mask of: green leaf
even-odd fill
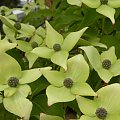
[[[82,6],[80,5],[82,5],[82,1],[80,0],[67,0],[68,3],[72,5]]]
[[[82,28],[93,25],[95,22],[96,21],[100,18],[100,16],[96,11],[95,9],[88,8],[88,10],[86,11],[84,16],[82,20],[78,25],[81,27],[79,28]],[[91,28],[87,29],[90,30],[90,29]],[[93,33],[93,30],[92,31]]]
[[[100,4],[100,0],[91,0],[93,1],[89,0],[81,0],[82,2],[83,3],[89,7],[92,8],[98,8],[99,7],[101,3]]]
[[[35,48],[30,52],[33,53],[39,56],[39,57],[46,58],[51,58],[51,56],[52,56],[54,52],[53,49],[52,49],[45,47],[39,47]]]
[[[76,32],[72,32],[68,35],[67,36],[64,40],[62,47],[64,49],[68,51],[72,50],[72,49],[78,41],[82,35],[86,30],[87,29],[89,28],[87,27],[86,27],[81,30]]]
[[[3,102],[5,109],[11,113],[12,113],[20,117],[25,119],[29,119],[32,108],[32,103],[27,99],[23,97],[18,94],[14,94],[16,95],[6,98],[3,99]]]
[[[64,115],[63,103],[57,103],[50,106],[48,106],[47,102],[47,98],[46,94],[40,94],[36,96],[35,96],[32,102],[33,102],[34,108],[33,106],[33,110],[31,114],[32,115],[39,115],[39,113],[44,113],[48,115],[52,115],[56,116],[63,117]]]
[[[3,105],[4,104],[0,104],[0,110],[1,108],[0,113],[0,119],[3,120],[7,120],[11,119],[12,120],[16,120],[17,118],[17,116],[13,115],[15,114],[12,114],[5,109]]]
[[[16,60],[19,64],[21,67],[21,69],[26,69],[25,66],[26,68],[25,64],[25,61],[23,60],[24,58],[23,54],[21,54],[21,51],[15,48],[13,49],[12,49],[6,52],[6,53]],[[22,56],[21,57],[21,55],[22,55]],[[27,66],[27,63],[26,64]]]
[[[53,29],[51,25],[46,21],[46,31],[47,29],[46,34],[46,39],[45,40],[46,44],[49,48],[53,48],[54,44],[60,44],[60,46],[63,42],[63,36]]]
[[[66,77],[70,78],[75,82],[81,82],[81,83],[86,81],[89,75],[89,67],[83,56],[80,54],[78,55],[77,55],[69,59],[68,60],[67,64],[68,68],[65,74],[66,74]]]
[[[77,96],[76,99],[79,107],[83,114],[90,116],[95,116],[96,108],[97,110],[98,106],[97,102],[96,102],[93,100],[88,99],[80,96]],[[86,110],[86,108],[87,108],[87,109]]]
[[[47,80],[42,76],[39,78],[37,78],[39,79],[29,84],[32,90],[32,95],[33,97],[39,94],[39,92],[40,92],[48,87],[49,84]],[[37,87],[35,86],[40,85]]]
[[[67,64],[68,52],[66,51],[61,50],[61,51],[56,52],[52,55],[51,60],[52,62],[62,67],[66,70],[67,70]]]
[[[20,79],[19,80],[20,84],[30,83],[36,80],[41,76],[40,69],[41,68],[37,68],[33,69],[27,70],[22,71],[22,74]]]
[[[61,72],[57,71],[53,71],[43,70],[41,72],[43,75],[50,83],[51,84],[54,86],[58,87],[62,87],[63,86],[63,82],[65,78],[65,74]]]
[[[71,91],[73,94],[85,96],[96,96],[97,95],[87,83],[84,83],[78,82],[76,83],[72,86]]]
[[[1,77],[0,78],[0,83],[3,84],[7,84],[9,78],[11,77],[15,77],[20,78],[21,74],[21,68],[17,61],[12,57],[5,53],[0,53],[0,69],[1,67],[0,74]]]
[[[78,106],[78,104],[76,100],[72,101],[71,101],[67,103],[68,107],[72,108],[80,117],[81,113],[81,112]]]
[[[115,8],[119,8],[120,6],[120,1],[118,0],[113,0],[115,1],[111,0],[108,0],[108,5],[111,7]]]
[[[75,95],[73,95],[70,91],[70,89],[63,87],[58,88],[51,85],[47,87],[49,88],[46,89],[46,93],[48,98],[48,104],[49,106],[55,103],[60,102],[66,102],[71,101],[75,99]]]
[[[110,7],[107,5],[102,5],[96,9],[97,12],[107,17],[111,20],[112,24],[115,24],[115,20],[114,17],[115,13],[115,9],[111,7]]]
[[[120,32],[116,33],[116,35],[115,36],[111,35],[105,35],[101,37],[101,43],[102,43],[108,46],[108,48],[112,47],[113,45],[115,48],[115,52],[117,57],[120,58],[120,51],[119,53],[120,44],[118,44],[119,42],[119,35],[118,37],[119,33]]]
[[[0,102],[1,104],[3,100],[3,96],[1,95],[0,95]]]
[[[109,19],[105,19],[103,16],[104,25],[102,29],[103,29],[103,33],[107,35],[108,35],[114,32],[114,27],[110,20]],[[117,25],[117,21],[116,20],[116,24],[117,28],[119,25]],[[102,22],[101,20],[101,22],[100,25]],[[116,12],[116,14],[117,14],[117,13]]]

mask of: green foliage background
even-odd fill
[[[82,8],[75,6],[69,5],[66,0],[53,0],[51,6],[50,4],[50,9],[38,9],[40,10],[30,12],[28,15],[23,18],[22,22],[24,23],[28,23],[36,27],[37,29],[40,25],[44,27],[45,21],[46,20],[48,20],[53,27],[60,33],[65,36],[70,32],[79,30],[87,26],[89,26],[89,28],[82,38],[86,41],[82,41],[77,44],[77,46],[84,45],[89,45],[89,43],[88,42],[93,40],[97,41],[99,36],[99,42],[103,43],[108,46],[108,48],[112,46],[115,46],[116,50],[116,54],[119,59],[120,57],[120,44],[118,44],[120,41],[120,8],[116,9],[115,20],[116,18],[116,24],[112,25],[111,21],[107,18],[97,13],[95,9],[88,8],[87,6],[83,5]],[[54,115],[62,117],[64,117],[68,110],[68,114],[70,114],[69,110],[68,109],[72,109],[72,113],[76,113],[81,116],[81,113],[77,105],[77,104],[76,100],[66,103],[57,103],[49,107],[47,104],[47,98],[45,93],[45,89],[47,88],[49,84],[45,78],[44,77],[40,77],[36,82],[30,83],[30,85],[32,89],[32,95],[27,97],[33,102],[34,107],[32,111],[30,120],[38,120],[40,112],[45,113],[50,115]],[[104,84],[96,72],[93,70],[89,77],[88,81],[87,81],[95,91],[96,91],[104,85]],[[24,62],[23,58],[22,60],[22,55],[20,50],[13,49],[6,52],[12,56],[18,61],[21,66],[23,70],[28,69],[28,61]],[[1,104],[0,107],[0,120],[16,120],[16,116],[7,112]],[[51,65],[51,61],[46,61],[46,59],[38,59],[34,64],[34,68],[42,66],[44,64],[45,66],[50,65]],[[112,78],[111,82],[110,83],[120,82],[120,76],[119,76]],[[10,4],[11,1],[4,0],[4,4],[0,1],[0,5],[6,5]],[[76,50],[76,46],[70,53],[77,54],[77,52],[73,52]],[[100,52],[105,49],[101,48],[98,48],[99,52]],[[16,4],[20,1],[14,1],[14,4]],[[39,85],[39,87],[35,87]],[[91,81],[92,78],[92,83]]]

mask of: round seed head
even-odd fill
[[[30,9],[26,6],[25,9],[26,10]]]
[[[5,10],[1,10],[1,15],[4,16],[5,16]]]
[[[19,83],[19,79],[18,79],[15,77],[10,77],[8,81],[8,85],[11,87],[16,87]]]
[[[16,22],[14,25],[14,27],[18,30],[22,29],[21,28],[21,26],[20,22]]]
[[[100,0],[101,4],[107,4],[108,2],[108,0]]]
[[[66,88],[71,88],[73,85],[73,80],[71,78],[67,78],[63,80],[65,81],[63,83]]]
[[[38,43],[36,42],[32,42],[31,45],[33,49],[37,47],[38,47]]]
[[[3,12],[5,12],[5,10],[1,10],[1,14]]]
[[[55,50],[56,52],[61,50],[61,45],[56,43],[56,44],[53,45],[54,52]]]
[[[40,5],[38,2],[37,5]]]
[[[95,113],[98,118],[104,120],[107,116],[107,112],[105,108],[98,108]]]
[[[111,61],[107,59],[105,59],[102,63],[102,67],[105,69],[109,69],[111,66]]]

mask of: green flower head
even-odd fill
[[[78,41],[82,35],[88,27],[86,27],[79,31],[75,32],[71,32],[71,33],[67,35],[65,39],[63,39],[63,36],[53,29],[51,25],[46,21],[46,35],[45,42],[46,46],[44,47],[38,47],[34,49],[33,49],[32,53],[33,53],[39,56],[39,57],[51,59],[52,62],[62,67],[66,70],[67,70],[67,66],[66,64],[70,49],[71,51],[72,49]]]
[[[17,24],[13,21],[6,18],[7,17],[0,16],[0,18],[4,24],[3,27],[3,29],[8,39],[9,37],[15,45],[16,43],[17,45],[17,49],[19,49],[24,52],[25,52],[25,56],[26,56],[29,62],[29,68],[31,68],[34,63],[39,56],[38,56],[35,54],[30,52],[35,48],[38,47],[43,43],[43,39],[45,36],[45,31],[41,26],[36,29],[35,30],[34,26],[30,25],[17,22],[18,25],[15,25]],[[29,38],[30,40],[29,42],[21,40],[16,40],[16,38],[19,39],[25,38]],[[15,39],[15,35],[17,32],[17,36]],[[18,29],[15,27],[19,27]]]
[[[33,50],[38,47],[40,47],[43,43],[43,39],[45,35],[45,29],[41,27],[40,27],[36,29],[34,35],[32,35],[29,42],[21,40],[17,40],[16,43],[17,41],[17,48],[26,53],[25,54],[25,55],[29,62],[29,68],[31,68],[32,67],[34,63],[37,59],[39,56],[31,52]]]
[[[3,23],[3,28],[4,32],[9,39],[11,38],[11,39],[15,38],[16,35],[18,39],[19,38],[28,37],[34,36],[33,35],[35,31],[35,27],[31,25],[26,24],[18,22],[13,22],[15,21],[11,20],[4,16],[0,16],[0,19]],[[16,34],[17,32],[17,36]]]
[[[80,6],[81,6],[82,3],[86,4],[88,7],[92,8],[96,8],[96,11],[101,14],[107,17],[111,20],[113,24],[115,24],[115,20],[114,17],[115,13],[115,9],[113,8],[119,8],[120,6],[120,1],[118,0],[73,0],[75,1],[71,0],[67,0],[69,4]]]
[[[9,19],[17,21],[17,15],[13,14],[12,12],[13,10],[5,6],[1,6],[0,9],[0,15],[7,17]]]
[[[40,69],[43,69],[41,68],[37,68],[28,70],[24,70],[22,71],[20,66],[18,62],[13,58],[7,54],[5,53],[0,53],[0,60],[1,58],[0,65],[0,70],[1,68],[0,74],[1,78],[0,76],[0,91],[3,91],[4,89],[4,95],[5,97],[9,97],[13,95],[17,90],[18,88],[19,90],[19,87],[25,84],[30,83],[36,80],[41,76]]]
[[[35,1],[38,8],[43,9],[48,8],[45,3],[45,0],[37,0]]]
[[[79,47],[84,50],[90,62],[90,63],[92,66],[97,72],[100,77],[104,82],[108,83],[112,77],[119,75],[120,75],[120,59],[117,59],[116,55],[115,54],[115,48],[113,47],[109,48],[108,50],[103,52],[100,54],[99,53],[95,47],[91,46],[86,46],[88,47]]]
[[[119,97],[120,89],[120,84],[116,83],[109,85],[98,90],[97,92],[97,96],[93,98],[95,99],[93,100],[92,100],[79,96],[76,98],[77,100],[78,105],[81,111],[84,115],[81,116],[79,120],[115,120],[113,119],[118,120],[120,119],[120,107],[118,107],[120,104],[120,95]]]
[[[24,4],[22,10],[23,12],[24,10],[24,14],[28,15],[30,12],[35,10],[36,4],[33,2],[29,2],[31,3]]]
[[[48,105],[50,105],[59,102],[65,102],[74,100],[76,97],[76,95],[93,96],[95,96],[96,95],[94,91],[92,89],[86,82],[87,79],[89,75],[89,67],[85,60],[84,61],[84,57],[80,54],[81,55],[77,55],[69,59],[68,58],[67,64],[68,68],[66,72],[62,67],[60,71],[56,71],[52,70],[53,71],[45,70],[41,70],[41,72],[45,77],[51,84],[51,85],[47,87],[46,93],[48,98]]]
[[[41,76],[40,69],[45,69],[43,68],[37,68],[28,70],[24,70],[22,71],[20,66],[18,62],[13,58],[7,54],[5,53],[0,53],[0,87],[0,91],[4,91],[3,106],[4,104],[5,109],[12,113],[21,117],[24,117],[25,119],[29,119],[31,110],[32,110],[32,103],[27,99],[25,98],[31,93],[31,89],[29,85],[26,84],[29,83],[30,83],[36,80]],[[0,97],[0,103],[1,101],[1,95]]]

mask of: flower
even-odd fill
[[[62,120],[64,119],[58,116],[48,115],[47,115],[43,113],[41,113],[40,116],[40,120]]]
[[[24,4],[21,10],[24,11],[24,14],[27,15],[31,12],[35,10],[36,6],[37,5],[33,2],[28,3]]]
[[[31,25],[20,23],[19,22],[20,29],[17,29],[15,26],[16,22],[11,20],[4,16],[1,16],[0,14],[0,19],[3,23],[3,30],[7,37],[13,41],[11,42],[15,42],[17,40],[14,38],[18,38],[29,37],[33,36],[35,31],[35,27]]]
[[[79,96],[76,98],[77,100],[78,105],[81,111],[84,115],[81,116],[79,120],[115,120],[113,119],[118,120],[120,119],[120,107],[118,107],[120,104],[120,95],[119,97],[120,91],[120,84],[116,83],[113,84],[109,85],[98,90],[97,92],[97,96],[94,97],[94,100],[92,100]]]
[[[9,19],[17,21],[18,19],[16,15],[12,13],[14,12],[11,12],[14,10],[7,8],[9,7],[3,6],[1,6],[0,9],[0,15],[5,16]]]
[[[4,95],[3,102],[5,108],[10,112],[21,117],[25,117],[25,119],[28,119],[30,115],[30,113],[32,109],[32,103],[27,99],[25,98],[31,93],[31,89],[29,85],[26,84],[29,83],[30,83],[38,79],[42,74],[40,73],[40,69],[44,69],[48,68],[49,69],[48,67],[44,68],[38,68],[27,70],[21,70],[21,68],[18,62],[13,58],[7,54],[5,53],[0,53],[0,87],[0,91],[4,91]]]
[[[81,5],[81,3],[87,4],[86,5],[91,8],[96,8],[96,11],[101,14],[107,17],[111,20],[113,24],[115,24],[115,20],[114,17],[115,13],[115,9],[113,8],[119,8],[120,6],[120,1],[118,0],[79,0],[71,1],[73,0],[68,0],[68,3],[79,6]]]
[[[90,63],[92,66],[97,72],[100,77],[104,82],[108,83],[112,77],[119,75],[120,75],[120,59],[117,59],[117,58],[115,54],[115,48],[113,47],[109,48],[108,50],[101,53],[101,56],[95,47],[91,46],[86,46],[88,47],[79,47],[84,50],[90,62]]]
[[[0,80],[0,91],[3,91],[4,89],[4,96],[7,97],[11,96],[16,92],[19,87],[28,83],[30,83],[38,79],[42,74],[40,73],[40,69],[47,69],[45,68],[36,68],[28,70],[21,70],[21,68],[18,62],[13,58],[7,54],[5,53],[0,53],[0,77],[1,75]],[[48,67],[47,67],[48,69],[50,68]]]
[[[37,47],[41,45],[43,41],[43,37],[45,36],[45,31],[41,26],[36,29],[33,26],[17,22],[16,23],[6,18],[7,17],[0,16],[3,23],[4,23],[3,27],[4,25],[3,29],[6,35],[6,38],[9,38],[13,43],[14,44],[18,45],[16,47],[16,48],[21,50],[21,51],[25,52],[25,56],[26,56],[29,62],[29,68],[31,68],[34,63],[38,57],[38,56],[33,53],[30,52],[34,49],[33,48]],[[21,40],[21,37],[22,38],[27,38],[31,40],[29,42]],[[15,26],[20,27],[20,29],[17,28],[16,30]],[[18,33],[15,39],[15,36],[16,32]],[[20,40],[16,40],[16,39],[20,39]]]
[[[24,4],[21,10],[24,11],[24,14],[27,15],[31,12],[36,11],[39,9],[43,9],[48,8],[45,4],[45,0],[36,0],[35,2],[31,2]]]
[[[44,77],[52,84],[47,87],[46,92],[48,99],[48,105],[50,105],[59,102],[66,102],[74,100],[76,97],[76,95],[93,96],[97,95],[96,94],[92,89],[86,82],[87,79],[89,75],[89,67],[87,63],[84,59],[83,55],[80,54],[68,59],[67,64],[68,68],[67,71],[61,68],[63,70],[58,71],[52,70],[53,71],[47,70],[41,70],[41,72],[44,76]]]
[[[3,101],[3,104],[6,110],[20,117],[26,119],[24,120],[29,120],[30,116],[30,114],[32,110],[33,105],[31,101],[26,98],[31,92],[31,91],[30,87],[26,84],[24,85],[22,85],[17,87],[17,91],[11,96],[7,97],[4,97],[2,101]]]
[[[75,32],[71,32],[71,33],[67,35],[65,39],[63,39],[63,36],[53,29],[51,25],[46,21],[46,36],[45,40],[46,46],[44,47],[37,47],[31,51],[33,53],[39,56],[39,57],[51,59],[52,62],[62,67],[66,70],[67,70],[67,68],[66,64],[69,53],[70,49],[71,51],[72,49],[78,41],[82,35],[88,27],[86,27],[79,31]]]
[[[17,44],[17,48],[26,53],[25,54],[25,55],[29,62],[29,68],[31,68],[32,67],[34,63],[37,59],[39,56],[31,52],[31,51],[37,47],[43,46],[41,45],[44,44],[43,41],[43,39],[45,35],[45,31],[41,26],[39,27],[35,30],[35,31],[34,35],[31,37],[29,42],[21,40],[17,40],[16,42]]]

